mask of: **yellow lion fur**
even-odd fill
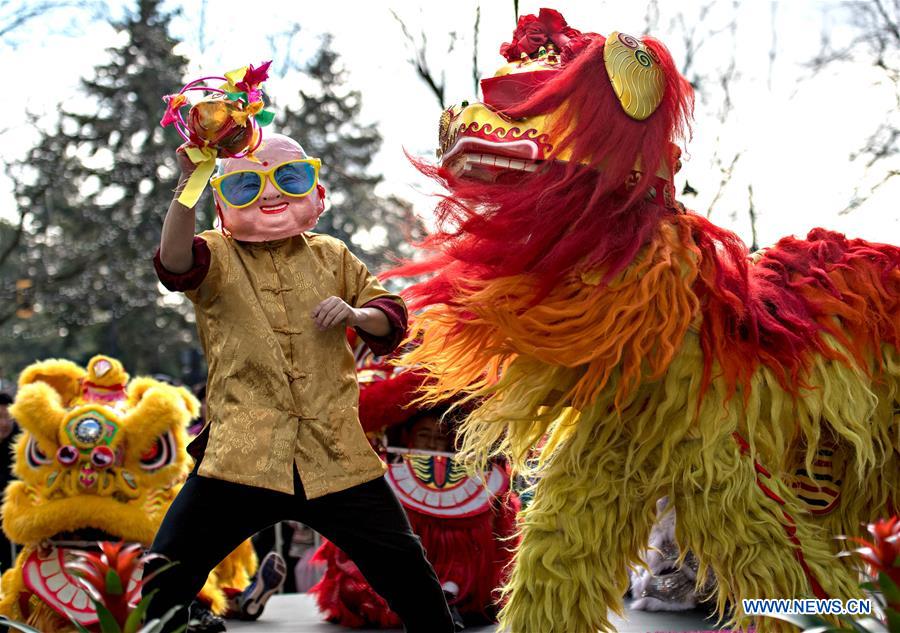
[[[686,551],[703,552],[698,579],[706,578],[705,568],[710,566],[718,579],[717,610],[724,619],[729,600],[737,607],[731,623],[746,626],[751,622],[741,611],[737,597],[806,597],[809,584],[785,530],[795,527],[805,562],[829,596],[860,597],[855,574],[835,562],[836,534],[859,534],[861,522],[900,503],[900,465],[889,441],[899,424],[866,432],[859,420],[873,422],[875,402],[859,374],[849,377],[842,364],[820,365],[817,385],[828,385],[806,394],[794,411],[808,438],[828,432],[848,442],[856,465],[845,472],[840,509],[819,522],[810,519],[790,488],[773,476],[762,481],[787,503],[782,508],[757,486],[753,460],[742,456],[731,432],[737,428],[758,439],[760,425],[772,426],[773,412],[787,405],[788,398],[762,369],[757,377],[749,411],[743,409],[739,395],[729,398],[716,382],[697,408],[701,351],[693,332],[661,380],[649,382],[616,406],[616,390],[607,386],[595,403],[579,411],[560,403],[543,409],[544,417],[526,419],[552,392],[564,392],[577,382],[578,370],[548,366],[520,356],[489,391],[499,395],[467,421],[463,451],[476,458],[498,449],[524,458],[541,437],[545,441],[537,471],[540,477],[533,503],[521,515],[522,545],[518,548],[501,621],[516,633],[536,631],[575,633],[613,629],[601,604],[621,614],[622,598],[628,586],[627,567],[641,564],[638,554],[646,545],[658,498],[667,495],[676,502],[678,543]],[[785,473],[790,463],[787,447],[795,438],[773,433],[771,443],[756,442],[756,454],[774,472]],[[885,348],[885,366],[899,379],[897,350]],[[757,631],[780,630],[774,620],[755,621]],[[829,411],[828,426],[811,424],[820,410]],[[887,408],[897,393],[884,387],[891,394],[876,405]],[[795,526],[783,516],[783,510],[795,520]],[[805,450],[798,456],[801,463],[808,458]]]
[[[835,559],[843,544],[834,535],[861,535],[864,523],[900,507],[900,354],[888,344],[870,358],[860,359],[837,336],[823,335],[829,353],[814,358],[798,394],[788,393],[770,369],[760,363],[733,393],[714,363],[710,385],[702,395],[704,360],[698,333],[700,313],[691,286],[698,273],[697,257],[685,232],[689,216],[679,216],[661,226],[660,234],[622,274],[598,291],[599,272],[577,273],[535,304],[533,287],[526,278],[509,278],[471,288],[453,307],[435,306],[422,312],[410,337],[421,343],[401,361],[422,366],[431,376],[423,401],[438,401],[462,391],[476,407],[462,427],[461,455],[476,471],[497,454],[509,455],[518,470],[537,477],[534,501],[521,515],[521,536],[500,616],[502,629],[517,633],[592,633],[612,630],[606,608],[621,612],[629,565],[637,565],[655,517],[656,500],[668,494],[678,515],[678,545],[697,554],[703,567],[697,577],[702,581],[709,566],[718,578],[717,606],[720,617],[740,627],[755,625],[758,631],[780,630],[788,625],[770,619],[752,620],[741,611],[740,598],[807,597],[811,587],[798,553],[827,595],[844,599],[861,595],[850,558]],[[821,446],[832,446],[845,466],[838,508],[823,518],[811,516],[788,485],[797,467],[809,468]],[[734,433],[749,441],[748,454],[742,454]],[[762,484],[785,502],[783,506],[765,494]],[[527,465],[536,448],[540,451],[537,465]],[[756,461],[772,476],[755,472]],[[787,535],[795,529],[800,548]]]

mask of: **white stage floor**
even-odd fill
[[[228,631],[236,632],[281,633],[375,633],[375,629],[348,629],[323,622],[312,597],[305,594],[284,594],[274,596],[268,603],[260,620],[255,622],[228,621]],[[703,620],[703,615],[695,612],[679,613],[650,613],[634,611],[627,611],[627,621],[613,616],[613,621],[620,633],[640,633],[662,631],[695,631],[715,628],[711,622]],[[465,633],[494,633],[495,627],[467,628]]]

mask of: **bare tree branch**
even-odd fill
[[[208,0],[201,0],[199,15],[198,34],[198,49],[202,56],[206,51],[206,20],[208,4]]]
[[[301,66],[294,57],[294,53],[297,48],[294,43],[301,30],[301,25],[295,22],[286,29],[276,34],[267,36],[267,39],[273,59],[280,58],[280,62],[276,63],[273,73],[279,77],[283,78],[290,72],[297,69]]]
[[[900,175],[900,169],[892,169],[885,173],[881,179],[875,184],[868,188],[865,192],[861,192],[858,188],[854,190],[854,193],[849,204],[839,212],[839,215],[845,215],[853,211],[866,202],[882,187],[889,182]]]
[[[391,14],[398,23],[407,45],[412,51],[412,56],[410,60],[418,75],[428,87],[439,103],[441,109],[445,109],[445,76],[443,71],[439,79],[435,77],[427,62],[427,36],[423,30],[420,34],[419,42],[412,36],[405,23],[393,9],[390,9]],[[451,34],[450,50],[456,37]]]
[[[480,1],[476,6],[476,13],[475,22],[473,28],[473,51],[472,64],[473,94],[476,99],[478,97],[480,84],[480,76],[478,60],[478,47],[480,28],[481,14]]]
[[[752,240],[750,247],[750,251],[753,252],[759,250],[757,234],[757,216],[754,203],[753,194],[753,188],[752,184],[748,184],[748,204],[749,202],[748,211],[750,221]]]
[[[6,36],[9,33],[23,26],[28,22],[47,13],[47,12],[63,7],[74,6],[75,2],[64,1],[60,2],[54,1],[48,1],[28,4],[22,3],[9,14],[0,17],[0,37]],[[8,2],[4,2],[0,4],[0,11],[4,11],[16,3]]]
[[[671,21],[670,30],[679,31],[682,35],[682,44],[684,48],[683,59],[681,67],[681,74],[688,78],[695,90],[702,93],[705,89],[704,77],[697,72],[694,67],[698,52],[711,41],[723,33],[729,33],[734,41],[737,25],[737,16],[740,4],[739,0],[731,0],[731,19],[723,25],[713,26],[709,24],[711,11],[720,3],[713,0],[701,5],[696,17],[689,17],[682,13],[678,13]],[[645,15],[645,21],[649,18]]]
[[[739,0],[733,0],[722,10],[722,3],[707,0],[694,15],[679,11],[670,20],[670,30],[680,33],[684,50],[681,71],[691,82],[698,96],[698,100],[711,110],[719,129],[710,162],[713,169],[719,171],[720,179],[705,214],[709,218],[727,191],[735,175],[735,169],[743,151],[729,146],[722,140],[732,120],[734,109],[732,89],[739,76],[736,56],[738,20],[741,7]],[[730,52],[728,57],[716,56],[711,67],[705,56],[702,64],[698,64],[698,51],[711,44]],[[655,1],[649,4],[645,21],[648,25],[657,19],[659,9]],[[685,193],[696,193],[695,188],[685,185]]]
[[[735,153],[731,161],[727,167],[723,167],[720,158],[716,157],[719,162],[719,167],[721,175],[720,181],[717,190],[712,199],[707,210],[706,217],[710,217],[718,202],[724,193],[733,176],[734,168],[742,154],[743,153],[739,151]]]
[[[660,15],[658,0],[649,0],[647,3],[644,20],[644,33],[653,33],[657,28],[659,23]]]
[[[105,9],[102,2],[90,0],[46,0],[39,2],[0,0],[0,37],[4,38],[30,22],[54,11],[67,8],[76,8],[94,11],[100,15]],[[9,46],[14,44],[7,38],[3,43]]]
[[[772,0],[770,7],[770,21],[771,43],[768,55],[768,62],[767,87],[771,92],[773,78],[774,66],[777,54],[777,47],[778,43],[777,36],[777,15],[779,4],[777,0]]]
[[[879,14],[882,18],[887,32],[891,34],[896,42],[900,43],[900,28],[897,23],[896,17],[889,14],[880,0],[873,0],[876,8]]]
[[[867,64],[881,72],[881,79],[876,85],[888,85],[894,92],[894,105],[878,122],[871,133],[850,156],[851,162],[863,161],[867,183],[856,187],[848,204],[840,213],[846,214],[864,204],[875,192],[900,174],[900,99],[900,0],[848,0],[832,10],[839,13],[840,22],[848,22],[857,32],[846,44],[835,46],[829,34],[823,31],[820,53],[808,64],[815,75],[831,65],[846,63]]]

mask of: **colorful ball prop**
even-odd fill
[[[222,76],[207,76],[189,82],[178,93],[162,97],[168,106],[160,123],[164,128],[172,124],[186,142],[185,153],[197,166],[178,199],[185,206],[192,207],[197,202],[214,170],[216,158],[241,158],[252,154],[262,143],[262,127],[270,124],[275,114],[265,108],[262,84],[267,78],[270,60],[255,69],[252,65],[229,72]],[[192,91],[204,93],[203,98],[194,104],[189,103],[188,96]],[[226,82],[218,87],[208,86],[207,82],[216,80]],[[182,112],[187,106],[189,110],[186,119]]]

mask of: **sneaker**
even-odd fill
[[[266,555],[261,564],[253,581],[244,591],[238,600],[239,610],[239,618],[243,620],[255,620],[259,618],[263,611],[265,604],[272,595],[280,591],[284,584],[287,571],[287,566],[283,558],[278,553],[273,551]]]
[[[189,612],[189,620],[186,631],[188,633],[221,633],[226,631],[226,627],[224,619],[213,614],[205,604],[195,601],[190,605]]]

